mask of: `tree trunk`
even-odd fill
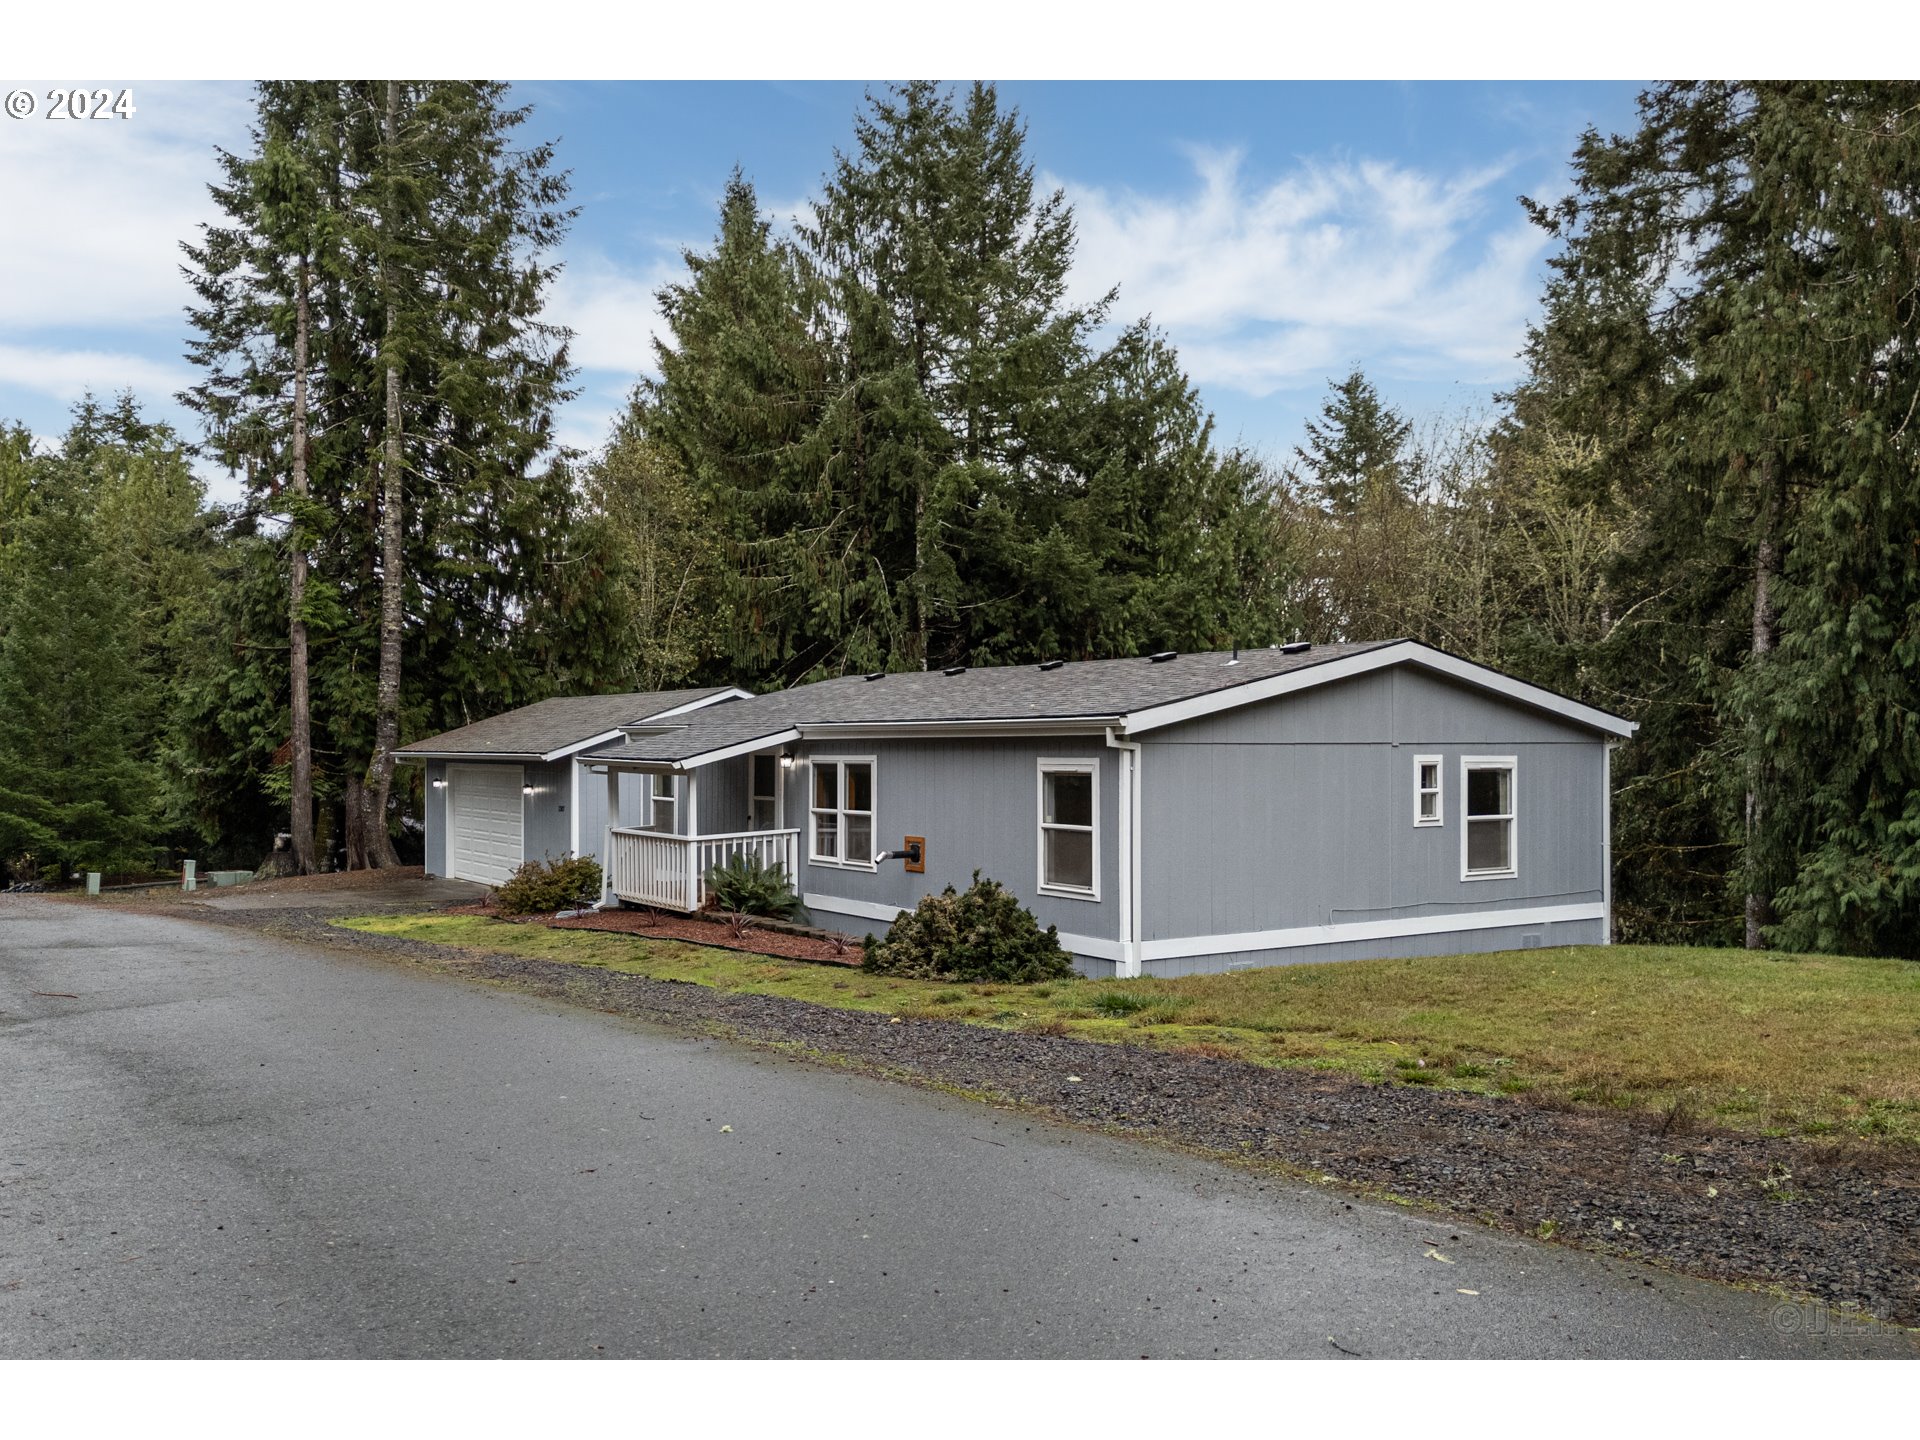
[[[1769,765],[1762,751],[1763,741],[1750,722],[1747,740],[1746,848],[1745,947],[1753,950],[1767,948],[1763,928],[1772,922],[1772,893],[1766,877],[1771,865],[1764,830],[1767,819]],[[1778,571],[1779,478],[1777,457],[1769,451],[1760,462],[1760,499],[1755,547],[1751,631],[1751,663],[1760,664],[1776,645],[1777,619],[1773,590]]]
[[[291,864],[294,875],[315,873],[311,725],[307,629],[302,612],[308,572],[308,559],[300,512],[309,489],[307,463],[307,374],[310,320],[308,263],[303,255],[298,266],[294,352],[292,436],[292,490],[295,496],[293,521],[289,530],[290,560],[289,606],[291,717],[291,796],[290,819]]]
[[[400,375],[396,354],[397,308],[394,298],[391,259],[387,257],[385,333],[385,443],[382,467],[381,540],[381,622],[376,705],[375,744],[361,798],[361,839],[368,867],[385,867],[399,864],[385,820],[399,739],[402,615],[404,600],[402,540],[403,498],[401,439]],[[385,126],[389,165],[397,145],[398,82],[388,81]],[[392,233],[384,237],[391,250]]]

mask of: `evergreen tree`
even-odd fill
[[[45,487],[36,508],[20,524],[9,557],[15,568],[0,625],[0,860],[15,878],[63,879],[72,871],[144,869],[153,863],[157,800],[152,771],[136,754],[146,717],[146,684],[139,667],[130,593],[115,558],[98,550],[82,486],[55,482]]]
[[[551,411],[568,394],[565,334],[540,319],[555,246],[571,215],[549,145],[515,148],[528,111],[505,104],[505,87],[491,82],[357,82],[262,86],[251,154],[224,157],[225,179],[214,192],[228,219],[188,249],[200,301],[193,314],[205,379],[188,397],[206,414],[211,451],[245,478],[249,500],[235,535],[271,534],[287,516],[284,600],[290,638],[306,632],[316,791],[338,796],[349,864],[392,863],[394,751],[408,730],[441,728],[541,697],[559,683],[590,689],[608,668],[604,572],[587,562],[575,479],[552,443]],[[287,674],[289,711],[297,709],[298,666]]]
[[[1540,218],[1569,242],[1556,267],[1557,308],[1536,346],[1536,371],[1576,380],[1548,402],[1605,436],[1609,412],[1632,423],[1606,439],[1635,516],[1617,580],[1636,615],[1629,640],[1655,713],[1675,713],[1674,747],[1657,773],[1678,774],[1713,814],[1712,833],[1692,841],[1693,864],[1712,856],[1739,894],[1747,942],[1898,951],[1920,930],[1920,854],[1912,843],[1919,759],[1902,716],[1912,711],[1913,557],[1896,537],[1913,534],[1917,485],[1910,427],[1920,150],[1911,121],[1920,93],[1913,85],[1717,84],[1663,85],[1642,98],[1640,128],[1628,137],[1587,136],[1577,157],[1577,192]],[[1669,672],[1667,685],[1650,684],[1649,666]]]
[[[1294,451],[1306,481],[1321,505],[1335,515],[1352,515],[1377,491],[1390,500],[1406,499],[1405,451],[1412,425],[1384,403],[1374,386],[1357,367],[1343,382],[1328,382],[1332,393],[1323,404],[1319,419],[1306,421],[1307,443]]]

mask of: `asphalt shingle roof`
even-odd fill
[[[668,763],[744,743],[800,725],[1019,720],[1041,721],[1116,716],[1238,686],[1399,642],[1319,644],[1294,655],[1271,649],[1243,650],[1235,666],[1230,652],[1185,653],[1157,664],[1145,658],[1072,662],[1045,671],[1032,664],[973,669],[952,677],[939,671],[890,673],[872,682],[858,676],[842,677],[750,699],[723,703],[662,723],[685,727],[611,743],[588,753],[593,758]]]
[[[403,758],[411,753],[491,755],[520,757],[544,755],[626,725],[642,722],[668,710],[725,692],[730,686],[698,689],[555,698],[528,705],[401,747],[397,754]]]

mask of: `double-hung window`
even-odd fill
[[[1098,759],[1040,759],[1039,764],[1039,888],[1042,893],[1070,898],[1099,900],[1098,791]]]
[[[872,869],[874,814],[874,758],[818,758],[813,759],[810,858],[817,862]]]
[[[1430,827],[1443,825],[1442,757],[1435,755],[1414,756],[1415,798],[1414,825],[1418,827]]]
[[[677,808],[679,777],[670,775],[650,776],[648,782],[650,795],[649,822],[648,829],[670,834],[677,832]]]
[[[751,774],[749,828],[756,831],[777,829],[779,772],[778,756],[770,754],[750,756]]]
[[[1514,877],[1517,873],[1516,758],[1464,756],[1462,760],[1463,819],[1462,828],[1462,880]]]

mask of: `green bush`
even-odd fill
[[[522,864],[509,879],[496,890],[495,899],[500,909],[507,914],[522,915],[549,913],[572,906],[591,904],[601,896],[603,879],[601,867],[594,859],[566,854],[556,859],[550,856],[543,861],[530,860]]]
[[[975,871],[970,889],[959,895],[950,885],[939,895],[929,895],[895,922],[886,941],[867,936],[862,967],[866,972],[900,977],[1017,984],[1069,978],[1074,974],[1069,954],[1059,945],[1056,926],[1041,930],[1035,917],[1003,886]]]
[[[741,914],[791,920],[806,923],[811,919],[792,887],[783,866],[764,864],[755,857],[737,853],[724,864],[709,868],[704,879],[711,901],[717,909]]]

